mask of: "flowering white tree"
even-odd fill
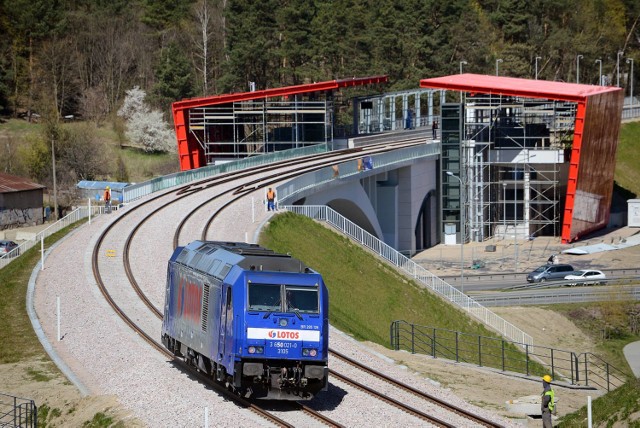
[[[151,110],[147,104],[143,101],[147,94],[137,86],[127,92],[123,105],[118,111],[118,115],[122,117],[126,120],[127,131],[125,133],[126,137],[134,144],[140,145],[145,152],[153,152],[157,151],[166,152],[175,151],[175,139],[174,132],[163,118],[162,112],[155,110]]]

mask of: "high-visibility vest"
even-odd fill
[[[272,190],[267,192],[267,199],[270,200],[274,199],[275,197],[275,192]]]
[[[550,400],[548,406],[549,409],[552,413],[555,406],[555,393],[553,389],[551,389],[543,392],[543,397],[546,395],[550,396]]]

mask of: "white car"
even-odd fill
[[[597,285],[603,283],[606,278],[605,274],[598,270],[580,270],[575,272],[570,275],[565,276],[564,280],[573,281],[566,285],[572,286],[577,285]]]

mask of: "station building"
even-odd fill
[[[353,188],[323,190],[326,197],[309,195],[300,201],[330,201],[335,195],[362,194],[371,202],[364,208],[362,196],[352,205],[341,196],[332,203],[343,206],[342,214],[350,218],[360,218],[367,229],[398,250],[413,253],[439,243],[480,242],[493,238],[527,239],[537,236],[560,236],[563,243],[568,243],[607,225],[612,197],[616,150],[621,120],[623,93],[621,88],[470,74],[461,74],[420,80],[420,88],[392,93],[379,92],[351,99],[350,106],[353,124],[346,128],[336,126],[336,113],[344,114],[345,101],[340,98],[340,88],[363,86],[379,89],[387,80],[386,76],[354,78],[179,101],[172,104],[181,169],[187,170],[271,152],[322,145],[329,149],[352,146],[355,141],[367,141],[366,136],[381,136],[400,139],[407,133],[425,136],[426,143],[440,144],[440,154],[437,162],[427,161],[414,165],[412,171],[369,171],[366,178],[358,178],[363,192],[354,193]],[[390,213],[389,206],[415,192],[405,210],[401,203]],[[402,176],[412,177],[409,184],[400,183]],[[431,134],[434,121],[438,129]],[[417,172],[419,167],[430,171]]]

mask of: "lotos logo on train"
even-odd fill
[[[292,341],[312,341],[316,342],[320,341],[320,331],[294,330],[290,329],[286,330],[284,329],[262,328],[255,328],[249,327],[247,330],[247,338],[250,339],[283,340]]]
[[[268,334],[269,337],[273,339],[282,339],[297,340],[301,337],[298,331],[275,330],[271,330]]]

